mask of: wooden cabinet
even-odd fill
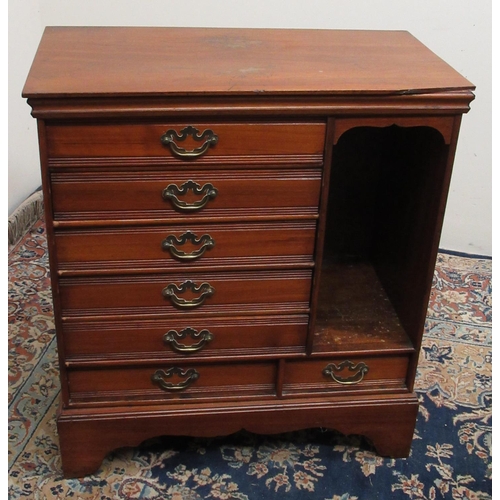
[[[107,452],[162,434],[216,436],[244,429],[262,434],[320,426],[368,436],[381,454],[402,457],[409,453],[418,406],[413,384],[460,122],[473,97],[473,86],[406,32],[144,28],[73,28],[46,28],[24,90],[38,126],[62,390],[58,427],[65,476],[80,476],[96,470]]]

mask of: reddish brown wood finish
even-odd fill
[[[285,371],[283,394],[295,394],[300,393],[307,396],[318,392],[324,393],[389,389],[393,391],[399,389],[405,391],[405,382],[408,366],[408,356],[381,356],[373,358],[343,357],[327,358],[311,360],[287,361]],[[335,379],[324,374],[323,369],[332,364],[340,369],[334,371]],[[366,365],[368,371],[364,374],[361,370],[362,365]],[[342,366],[346,362],[351,364]],[[352,378],[354,383],[349,383]]]
[[[240,362],[236,364],[198,364],[191,362],[164,363],[145,367],[110,367],[105,370],[93,369],[70,369],[68,373],[71,405],[82,403],[107,405],[116,402],[132,404],[151,402],[163,404],[173,401],[189,403],[195,400],[204,400],[209,402],[215,399],[237,399],[247,395],[259,396],[274,395],[276,384],[276,363],[268,361],[257,363]],[[150,380],[157,370],[167,371],[175,367],[186,373],[194,369],[198,377],[183,390],[164,390]],[[177,387],[189,380],[189,376],[175,373],[171,378],[164,377],[164,381]]]
[[[357,94],[372,94],[419,93],[458,89],[472,89],[473,85],[405,31],[359,31],[250,29],[118,28],[85,27],[79,28],[47,27],[23,92],[26,97],[101,95],[110,96],[212,94],[244,94],[275,93],[288,95],[300,93]]]
[[[326,398],[292,399],[277,401],[249,402],[189,405],[173,405],[166,409],[152,406],[135,409],[131,407],[96,409],[90,413],[87,409],[63,411],[58,418],[58,427],[64,471],[66,477],[80,477],[96,471],[106,454],[117,447],[126,446],[136,446],[147,439],[161,435],[190,435],[195,428],[197,435],[209,437],[234,433],[241,429],[262,434],[272,434],[293,431],[309,427],[335,428],[344,433],[364,435],[372,441],[381,455],[396,457],[407,457],[410,450],[418,407],[416,395],[411,393],[403,395],[390,395]]]
[[[252,156],[269,155],[277,156],[291,154],[321,154],[323,149],[325,125],[321,123],[209,123],[188,122],[183,124],[174,123],[150,124],[118,124],[54,125],[48,128],[47,133],[48,155],[53,158],[68,157],[175,157],[171,149],[160,142],[160,138],[169,130],[173,130],[178,134],[188,126],[193,126],[201,133],[208,129],[218,136],[218,143],[208,148],[207,152],[197,160],[202,163],[211,156],[228,157],[248,154],[249,146],[252,151]],[[192,150],[202,145],[204,141],[196,142],[189,135],[185,141],[175,141],[178,145],[188,150]]]
[[[387,117],[370,117],[340,118],[335,120],[335,131],[333,140],[333,144],[336,145],[340,137],[346,132],[351,129],[359,127],[388,127],[394,125],[401,127],[430,127],[439,131],[443,137],[446,144],[450,144],[453,136],[454,122],[454,117],[441,116],[433,117],[428,117],[416,116],[410,117],[391,116]]]
[[[136,228],[109,228],[98,230],[69,230],[56,232],[56,248],[60,273],[65,274],[87,273],[130,272],[139,269],[181,270],[191,271],[199,268],[212,269],[216,266],[221,269],[250,267],[273,267],[287,264],[287,267],[302,267],[313,264],[315,221],[255,224],[195,225],[187,223],[185,225]],[[195,235],[194,242],[188,239],[183,243],[183,238],[189,231]],[[162,243],[166,240],[173,241],[172,246],[164,248]],[[209,246],[207,242],[212,242],[214,246]],[[192,255],[197,257],[191,260]]]
[[[382,100],[380,95],[352,94],[324,95],[315,93],[292,95],[257,93],[250,98],[238,94],[225,96],[199,95],[193,103],[193,97],[181,96],[167,99],[145,95],[138,97],[94,97],[90,100],[84,97],[55,99],[39,97],[28,99],[28,103],[33,107],[32,116],[52,120],[120,119],[127,115],[130,119],[144,116],[159,117],[163,119],[166,115],[188,117],[194,120],[207,115],[234,117],[245,115],[252,119],[259,118],[264,116],[282,120],[284,116],[294,118],[315,116],[322,117],[339,116],[343,115],[360,117],[387,116],[451,116],[468,112],[470,103],[474,96],[470,90],[461,90],[452,91],[440,91],[422,94],[409,92],[384,95]]]
[[[245,429],[264,434],[320,426],[369,437],[380,454],[401,457],[409,454],[418,405],[412,390],[430,286],[461,117],[473,98],[473,86],[406,32],[138,28],[47,28],[24,89],[38,124],[62,394],[58,426],[64,473],[68,478],[94,472],[107,452],[162,434],[214,436]],[[159,139],[169,128],[180,132],[186,126],[213,130],[219,140],[197,158],[182,159]],[[196,210],[182,210],[161,196],[164,188],[192,180],[201,187],[211,183],[218,193]],[[213,237],[215,245],[196,259],[182,262],[161,247],[168,235],[179,238],[188,231]],[[170,283],[179,287],[188,280],[210,284],[216,290],[195,307],[184,309],[161,293]],[[160,389],[151,374],[174,367],[200,373],[185,386],[177,370],[169,381],[181,385],[182,390]],[[176,336],[182,346],[198,346],[189,354],[163,339],[168,331],[210,331],[210,337]],[[189,204],[200,202],[200,195],[189,190],[179,198]],[[190,137],[177,146],[190,150],[201,145]],[[178,297],[196,301],[200,293],[187,290]],[[183,250],[195,252],[198,244],[187,243]]]
[[[203,315],[224,314],[227,310],[247,312],[247,308],[254,312],[259,308],[264,312],[272,311],[283,304],[289,305],[289,309],[307,310],[310,291],[311,270],[292,270],[285,273],[278,271],[219,273],[207,272],[196,274],[186,272],[180,275],[115,276],[94,278],[69,278],[60,280],[62,315],[69,318],[118,315],[135,317],[143,315],[150,315],[175,317],[189,315]],[[213,294],[205,294],[205,301],[194,307],[177,307],[175,301],[164,296],[162,292],[167,286],[174,285],[179,288],[187,281],[192,281],[197,288],[207,282],[213,289]],[[189,301],[194,301],[202,297],[204,290],[196,291],[189,289],[175,293],[175,297]]]
[[[320,169],[296,170],[268,170],[222,171],[201,172],[182,165],[182,169],[171,172],[102,172],[52,173],[53,207],[55,221],[68,221],[142,219],[155,219],[181,222],[206,219],[213,217],[218,219],[238,217],[239,221],[243,218],[258,216],[262,218],[278,215],[282,218],[299,214],[313,218],[318,215],[318,202],[321,179]],[[172,202],[162,197],[163,190],[172,184],[180,188],[190,179],[202,187],[210,183],[217,191],[216,197],[209,200],[205,206],[199,210],[188,213],[176,209]],[[195,195],[190,188],[185,195],[179,195],[178,200],[193,204],[203,199],[203,194]]]
[[[93,362],[113,361],[125,364],[133,360],[137,363],[143,360],[179,360],[204,358],[215,359],[223,359],[229,356],[241,356],[245,354],[264,355],[272,355],[278,353],[303,353],[308,321],[308,315],[286,315],[282,316],[263,316],[224,318],[179,318],[167,321],[155,320],[96,322],[69,323],[64,326],[65,338],[66,362],[70,364],[86,364]],[[188,354],[173,350],[172,344],[164,341],[164,335],[172,329],[179,333],[189,327],[197,331],[209,330],[213,337],[201,350]],[[188,336],[178,342],[186,346],[195,345],[199,341]]]

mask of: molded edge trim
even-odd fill
[[[32,108],[32,117],[50,119],[131,117],[136,116],[149,117],[169,115],[185,116],[194,115],[198,116],[218,114],[231,115],[274,115],[317,115],[402,114],[455,114],[468,112],[470,103],[474,98],[474,94],[468,90],[424,94],[372,95],[356,95],[336,96],[315,94],[301,95],[274,95],[239,97],[198,96],[190,97],[99,97],[51,98],[43,97],[29,98],[28,103]]]

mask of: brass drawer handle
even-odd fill
[[[206,298],[211,296],[216,291],[210,284],[205,282],[198,286],[191,280],[187,280],[178,287],[176,284],[170,284],[161,291],[164,297],[169,299],[175,305],[182,308],[193,308],[202,305]],[[187,300],[176,295],[176,293],[184,293],[189,290],[195,293],[201,292],[200,296],[191,300]]]
[[[216,188],[211,183],[204,184],[203,187],[191,180],[189,180],[182,184],[180,188],[174,184],[170,184],[163,190],[162,195],[163,199],[169,201],[177,208],[183,211],[194,211],[203,208],[209,201],[217,196],[218,192]],[[184,195],[191,189],[195,195],[204,195],[201,200],[190,203],[178,199],[178,195]]]
[[[180,260],[193,260],[202,256],[207,249],[211,249],[215,246],[215,242],[208,233],[198,238],[195,234],[188,230],[178,238],[173,235],[169,235],[162,243],[162,248],[169,251],[171,255]],[[189,253],[180,250],[174,245],[184,245],[188,241],[195,245],[202,245],[199,249]]]
[[[179,157],[189,159],[200,157],[212,146],[216,145],[218,141],[218,136],[213,131],[208,129],[200,134],[199,130],[192,126],[187,126],[178,134],[175,130],[171,129],[161,136],[160,140],[162,144],[169,146],[172,152]],[[185,141],[190,134],[196,142],[206,141],[201,146],[192,150],[187,150],[177,145],[175,141]]]
[[[163,337],[163,342],[177,352],[187,354],[199,351],[205,347],[209,342],[213,340],[214,336],[209,330],[205,329],[198,331],[190,327],[188,327],[178,332],[175,330],[168,331]],[[187,337],[188,336],[195,340],[201,339],[197,343],[187,346],[177,341]]]
[[[172,367],[166,371],[160,369],[155,372],[151,377],[152,382],[158,385],[162,389],[166,391],[181,391],[187,388],[200,377],[199,373],[194,369],[183,370],[177,367]],[[187,377],[185,380],[176,384],[167,382],[164,380],[172,377],[173,375],[177,375],[180,377]]]
[[[359,383],[363,380],[365,374],[369,372],[369,367],[363,362],[361,362],[355,365],[355,364],[348,360],[341,362],[338,366],[336,364],[332,363],[326,366],[323,370],[323,374],[332,378],[336,382],[340,384],[347,385],[353,385]],[[348,371],[352,372],[356,372],[352,377],[342,378],[336,375],[336,373],[341,372],[344,368],[348,368]]]

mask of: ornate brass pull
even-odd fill
[[[332,363],[326,366],[323,370],[323,374],[332,378],[336,382],[340,384],[347,385],[353,385],[358,383],[362,381],[365,375],[369,370],[368,366],[363,362],[361,362],[355,365],[355,364],[348,360],[341,362],[338,366],[336,364]],[[342,378],[336,375],[336,373],[341,372],[344,368],[348,368],[348,371],[352,372],[356,372],[352,377]]]
[[[168,331],[163,337],[163,341],[175,351],[181,353],[187,354],[199,351],[204,348],[206,344],[213,340],[214,336],[209,330],[205,329],[198,331],[190,327],[188,327],[178,332],[175,330]],[[184,339],[185,337],[189,336],[194,340],[201,339],[197,343],[187,346],[178,342],[178,339]]]
[[[170,184],[163,190],[162,195],[163,199],[170,201],[175,207],[183,211],[194,211],[203,208],[209,201],[217,196],[218,191],[212,184],[208,183],[203,185],[203,187],[191,180],[189,180],[182,184],[180,188],[174,184]],[[179,200],[177,196],[186,194],[191,189],[195,195],[204,195],[201,200],[190,203],[180,200]]]
[[[194,369],[183,370],[177,367],[173,367],[165,371],[160,369],[155,372],[151,377],[152,382],[158,385],[162,389],[166,391],[180,391],[184,390],[200,377],[199,373]],[[185,380],[177,384],[171,383],[165,381],[166,378],[170,378],[174,375],[178,375],[180,377],[187,377]]]
[[[188,126],[181,130],[180,136],[175,130],[171,129],[161,136],[160,141],[165,145],[169,146],[172,152],[181,158],[192,159],[203,155],[207,151],[209,147],[217,145],[218,137],[213,131],[208,129],[200,134],[199,130],[192,126]],[[190,134],[196,142],[206,141],[201,146],[192,150],[187,150],[177,145],[175,141],[185,141]]]
[[[169,251],[171,255],[181,260],[193,260],[202,256],[207,249],[211,249],[215,246],[215,242],[208,233],[199,238],[193,233],[191,231],[187,231],[179,238],[173,235],[169,235],[162,243],[162,248]],[[202,245],[199,249],[189,253],[180,250],[174,245],[184,245],[188,240],[194,245]]]
[[[176,284],[170,284],[162,290],[163,297],[170,299],[173,304],[182,308],[193,308],[202,305],[206,298],[211,296],[216,291],[210,284],[205,282],[198,286],[191,280],[187,280],[178,287]],[[190,289],[193,293],[201,292],[200,296],[191,300],[187,300],[176,295],[176,293],[184,293]]]

